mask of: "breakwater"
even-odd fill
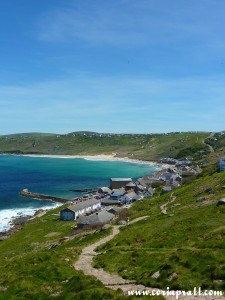
[[[44,200],[62,203],[68,203],[69,200],[62,198],[57,197],[49,195],[42,194],[29,192],[29,190],[28,189],[24,189],[18,194],[20,195],[27,198],[35,199],[40,200]]]

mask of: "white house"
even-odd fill
[[[88,199],[90,200],[83,201],[76,204],[70,206],[60,211],[60,219],[63,220],[75,220],[80,216],[84,215],[85,214],[89,214],[93,212],[101,210],[101,203],[99,200],[95,199]]]

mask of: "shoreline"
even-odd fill
[[[41,208],[34,211],[34,214],[31,215],[27,214],[22,214],[15,217],[9,222],[10,226],[7,230],[1,231],[0,232],[0,241],[2,241],[9,238],[18,231],[21,230],[26,223],[31,220],[42,216],[46,214],[50,209],[41,209]]]
[[[168,168],[170,165],[153,161],[148,161],[144,160],[134,159],[127,157],[117,157],[116,154],[106,154],[86,155],[61,155],[41,154],[11,154],[9,155],[18,156],[44,158],[53,158],[72,159],[81,159],[99,161],[116,161],[132,163],[143,164],[148,164],[153,166],[157,166],[163,168]]]
[[[106,155],[105,154],[95,155],[59,155],[37,154],[0,154],[3,155],[18,156],[46,158],[52,158],[73,159],[82,159],[100,161],[117,161],[130,163],[143,164],[147,164],[156,168],[157,169],[153,172],[156,173],[163,170],[168,168],[170,166],[169,165],[156,162],[152,161],[144,161],[136,159],[132,159],[127,157],[117,157],[114,153]],[[16,226],[14,222],[18,219],[22,218],[20,217],[22,216],[16,216],[11,222],[10,228],[6,230],[0,232],[0,241],[2,236],[10,236],[20,229],[24,225],[18,226]],[[23,214],[23,218],[27,218],[27,221],[38,217],[40,212],[42,213],[43,209],[39,209],[34,212],[34,214],[30,215]],[[50,210],[54,209],[55,207],[51,208],[45,209],[45,213]]]

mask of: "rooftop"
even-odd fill
[[[100,201],[96,199],[88,199],[90,200],[86,200],[73,205],[71,205],[68,207],[66,208],[69,209],[75,212],[87,207],[92,206],[92,205],[100,203]]]
[[[77,224],[82,224],[86,225],[93,224],[103,224],[108,222],[115,217],[115,216],[107,211],[103,210],[102,211],[91,215],[86,217],[80,217],[77,222]]]
[[[111,181],[132,181],[132,179],[130,178],[111,178]]]

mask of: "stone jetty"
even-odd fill
[[[68,203],[70,200],[49,195],[42,194],[29,192],[29,190],[27,189],[23,189],[19,194],[24,197],[29,198],[40,200],[44,200],[56,202],[63,203]]]

